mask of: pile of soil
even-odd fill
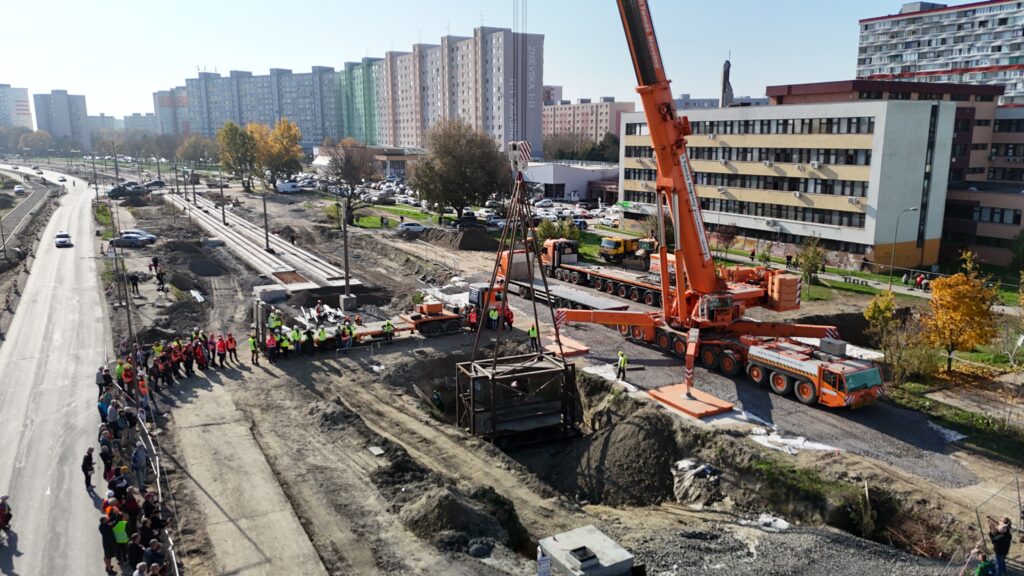
[[[399,517],[403,524],[419,537],[433,543],[443,550],[468,551],[471,540],[499,542],[507,545],[510,540],[508,534],[495,517],[487,513],[481,504],[463,495],[450,486],[443,486],[425,492],[417,499],[402,508]]]
[[[175,240],[170,240],[163,243],[161,247],[168,253],[199,254],[202,252],[199,242],[195,241]]]
[[[188,270],[200,277],[212,277],[221,276],[227,273],[226,269],[218,261],[205,257],[195,257],[188,259]]]
[[[165,309],[162,316],[155,323],[155,327],[168,331],[176,335],[180,335],[190,331],[196,327],[203,327],[207,321],[208,315],[207,311],[202,304],[192,301],[175,302]]]
[[[172,271],[169,276],[168,281],[174,287],[184,292],[187,292],[193,289],[205,294],[209,293],[209,289],[205,282],[193,278],[180,272]]]
[[[148,195],[144,196],[130,196],[121,201],[120,206],[127,207],[135,207],[135,208],[148,206],[152,205],[152,201]]]
[[[436,245],[459,250],[494,251],[498,249],[499,242],[490,236],[483,230],[475,229],[460,231],[436,228],[429,228],[421,234],[421,239]]]

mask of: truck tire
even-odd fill
[[[657,297],[655,293],[651,291],[645,291],[643,295],[643,304],[650,306],[655,306],[656,304]]]
[[[655,341],[658,348],[665,351],[669,351],[671,346],[672,340],[669,334],[663,332],[659,332],[656,336],[656,340]]]
[[[791,393],[793,389],[793,383],[791,378],[786,374],[779,372],[771,372],[769,379],[769,385],[772,391],[777,394],[785,396]]]
[[[434,337],[439,336],[443,330],[441,323],[434,321],[436,322],[429,322],[422,324],[418,327],[419,332],[426,337]]]
[[[629,325],[621,324],[617,326],[617,328],[620,334],[625,337],[629,336],[631,332]]]
[[[794,386],[795,397],[802,403],[809,405],[817,404],[818,396],[816,387],[810,382],[806,380],[797,380]]]
[[[764,367],[756,364],[750,364],[747,368],[747,374],[749,378],[754,384],[763,385],[767,383],[768,373]]]
[[[685,338],[681,338],[673,336],[671,343],[671,352],[676,356],[680,358],[685,358],[686,356],[687,342]]]
[[[597,277],[596,276],[593,280],[592,285],[595,290],[600,291],[603,289],[603,283],[601,278]]]
[[[613,294],[615,291],[615,285],[613,281],[609,280],[605,281],[605,292],[609,294]]]
[[[569,278],[571,283],[575,284],[579,284],[580,282],[580,276],[578,271],[572,271],[570,274]]]
[[[453,334],[462,331],[463,325],[461,321],[457,319],[450,319],[444,323],[444,334]]]
[[[637,287],[632,287],[629,291],[629,299],[633,302],[638,302],[641,296],[640,291]]]
[[[643,329],[638,326],[631,326],[631,337],[638,341],[644,341],[644,336]]]
[[[722,373],[729,377],[734,377],[742,371],[742,365],[736,353],[730,350],[726,350],[722,354],[719,361],[719,365]]]
[[[702,366],[709,371],[713,371],[718,367],[720,359],[720,351],[717,347],[711,346],[702,346],[700,352],[700,358]]]
[[[621,298],[626,298],[628,293],[628,289],[626,285],[620,283],[616,288],[616,295]]]

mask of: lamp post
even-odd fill
[[[894,232],[894,238],[891,250],[890,265],[890,271],[888,285],[888,289],[891,293],[893,278],[893,269],[899,223],[903,214],[910,212],[914,212],[918,211],[918,207],[911,207],[903,210],[898,214]]]

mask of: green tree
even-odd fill
[[[221,159],[224,169],[237,175],[242,179],[243,189],[247,192],[252,191],[252,181],[256,169],[257,147],[255,139],[251,133],[234,123],[229,121],[218,131],[217,139],[221,153]]]
[[[289,176],[301,170],[302,150],[300,144],[302,137],[301,132],[295,123],[283,118],[277,122],[272,130],[263,124],[249,124],[246,129],[253,137],[256,143],[256,161],[257,169],[265,175],[264,182],[273,185],[283,176]]]
[[[570,132],[552,134],[544,137],[543,142],[544,155],[546,160],[582,160],[587,158],[596,145],[584,135]]]
[[[202,161],[211,159],[216,156],[216,145],[212,140],[196,135],[191,135],[183,141],[176,153],[178,157],[194,166]]]
[[[0,150],[9,153],[17,153],[18,151],[20,138],[24,135],[32,132],[31,129],[20,126],[9,126],[7,127],[0,127]]]
[[[30,150],[34,154],[44,153],[53,146],[53,140],[49,133],[45,131],[35,131],[24,133],[19,139],[18,148]]]
[[[1024,268],[1024,230],[1021,230],[1011,241],[1010,248],[1013,256],[1012,267],[1018,269]]]
[[[346,183],[348,187],[341,199],[347,224],[353,225],[356,210],[364,206],[354,193],[355,188],[365,180],[373,178],[376,173],[372,149],[363,145],[352,139],[345,139],[340,147],[329,148],[326,152],[330,159],[328,167],[328,174]]]
[[[719,245],[723,255],[727,254],[734,244],[740,232],[739,228],[731,224],[727,224],[718,226],[715,233]]]
[[[997,296],[996,289],[990,285],[988,277],[982,276],[975,262],[973,252],[965,251],[961,257],[963,262],[961,272],[951,276],[935,279],[931,284],[930,310],[924,321],[924,328],[928,339],[932,344],[945,350],[947,355],[946,370],[950,371],[955,350],[970,350],[990,342],[996,335],[996,323],[992,306]]]
[[[535,236],[537,239],[537,245],[542,247],[546,240],[554,238],[562,238],[579,241],[581,237],[581,232],[576,226],[572,225],[571,220],[562,220],[558,223],[545,219],[540,224],[535,227]]]
[[[412,184],[425,199],[442,207],[453,206],[459,215],[466,206],[481,204],[490,196],[506,189],[510,183],[510,168],[506,158],[498,149],[493,139],[485,133],[476,130],[461,120],[447,120],[439,123],[427,133],[426,142],[427,155],[418,162]]]
[[[820,270],[825,258],[825,251],[820,246],[820,239],[816,236],[808,236],[803,238],[800,250],[797,255],[798,260],[805,292],[809,290],[811,283],[816,279],[816,275]]]
[[[619,139],[615,134],[608,132],[603,137],[599,143],[588,150],[585,159],[587,160],[614,163],[618,163],[619,159]]]

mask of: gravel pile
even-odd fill
[[[498,247],[498,241],[490,236],[484,230],[474,229],[460,231],[435,228],[429,228],[421,234],[421,239],[439,246],[460,250],[495,251]]]

